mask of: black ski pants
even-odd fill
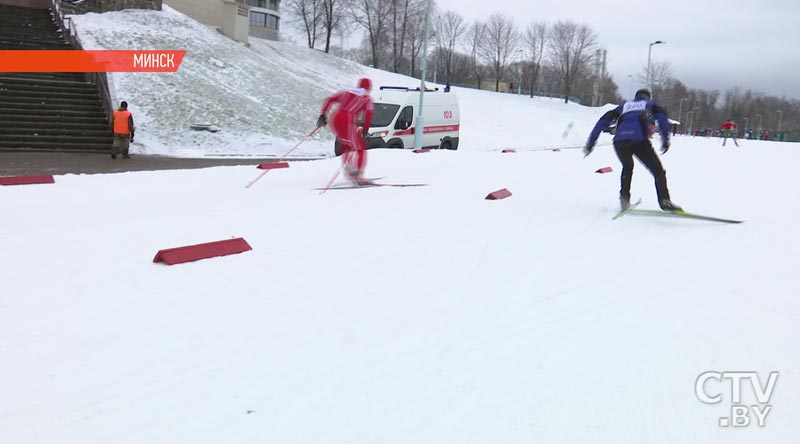
[[[615,142],[614,147],[617,155],[622,164],[620,198],[630,200],[631,195],[630,192],[634,163],[633,156],[635,156],[644,164],[655,178],[655,185],[659,204],[665,199],[670,199],[669,191],[667,187],[667,182],[666,173],[659,158],[649,140],[629,140]]]

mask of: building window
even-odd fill
[[[267,26],[265,27],[273,29],[278,30],[278,26],[279,20],[278,22],[278,17],[271,15],[267,15],[267,21],[266,19]]]
[[[275,11],[279,11],[279,0],[247,0],[246,4],[252,7],[256,7],[274,10]]]
[[[251,26],[265,27],[270,29],[279,30],[279,18],[273,15],[254,11],[250,11],[250,20],[249,22]]]

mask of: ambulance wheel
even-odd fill
[[[448,140],[444,141],[443,141],[440,146],[440,149],[446,149],[450,150],[453,149],[452,146],[451,142]]]
[[[398,138],[396,138],[388,141],[386,145],[388,148],[395,149],[402,149],[404,148],[402,140]]]

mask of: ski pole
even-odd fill
[[[341,171],[341,167],[342,166],[338,167],[334,174],[330,179],[325,187],[320,191],[320,195],[324,193],[329,189],[340,173]]]
[[[280,157],[276,162],[281,162],[285,158],[293,151],[296,149],[304,142],[320,129],[320,126],[314,128],[309,134],[302,139],[292,148]],[[271,169],[267,169],[252,181],[246,185],[246,188],[249,188],[264,176]]]

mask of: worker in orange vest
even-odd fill
[[[123,159],[129,159],[129,144],[132,142],[134,133],[134,124],[131,112],[126,109],[128,105],[126,101],[122,101],[118,110],[113,112],[113,141],[111,158],[116,159],[118,153],[122,152]]]

